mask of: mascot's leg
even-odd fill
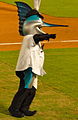
[[[15,95],[12,101],[11,105],[8,110],[9,110],[10,114],[15,117],[24,117],[24,115],[21,111],[20,113],[20,109],[19,111],[21,105],[23,101],[27,95],[28,91],[27,89],[23,88],[24,89],[19,89],[17,93]]]
[[[31,91],[33,90],[31,89],[34,89],[29,87],[32,81],[33,73],[32,74],[32,69],[30,68],[29,67],[26,71],[22,72],[23,71],[17,72],[16,73],[17,75],[20,79],[20,86],[18,91],[14,97],[12,102],[11,105],[8,110],[9,110],[10,114],[15,117],[24,117],[24,115],[31,116],[35,114],[37,112],[35,111],[29,111],[27,108],[26,111],[21,111],[21,107],[26,99],[27,97],[28,99],[28,95],[29,96]],[[27,106],[29,105],[28,103]]]
[[[33,87],[30,89],[29,90],[29,94],[27,98],[26,96],[26,98],[23,102],[23,103],[21,107],[21,111],[25,113],[23,114],[27,114],[29,112],[29,108],[35,96],[37,87],[37,76],[35,75],[33,75],[33,80],[31,84],[29,85]]]

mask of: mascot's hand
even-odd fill
[[[34,40],[37,45],[40,41],[48,40],[48,42],[50,38],[55,39],[56,38],[56,34],[35,34],[33,37]]]
[[[49,34],[49,38],[55,39],[56,38],[56,34]]]

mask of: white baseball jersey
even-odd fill
[[[38,46],[37,44],[35,44],[33,37],[33,35],[26,35],[23,40],[22,45],[19,56],[16,68],[16,71],[21,71],[25,70],[30,67],[32,67],[32,71],[34,74],[43,76],[45,73],[44,69],[43,71],[44,57],[44,53],[39,42]]]

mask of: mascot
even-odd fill
[[[22,44],[22,45],[19,56],[16,68],[16,74],[19,78],[20,79],[20,83],[19,88],[13,99],[11,104],[8,110],[9,110],[10,114],[15,117],[19,117],[20,118],[26,116],[33,116],[37,112],[36,110],[32,111],[29,110],[31,104],[35,96],[37,87],[38,76],[42,76],[46,73],[43,68],[44,60],[44,55],[43,46],[40,42],[45,40],[49,41],[50,38],[54,39],[56,38],[56,34],[47,34],[43,31],[40,29],[44,26],[52,27],[56,26],[60,26],[65,27],[65,25],[56,25],[43,22],[44,17],[38,12],[39,8],[40,4],[39,0],[38,0],[39,4],[39,5],[36,5],[37,0],[34,3],[34,8],[36,9],[32,9],[30,6],[23,2],[15,2],[17,6],[18,10],[19,22],[19,31],[20,35],[24,36],[24,38]]]

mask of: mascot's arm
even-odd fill
[[[36,44],[37,44],[41,41],[48,40],[48,42],[50,38],[55,39],[56,38],[56,34],[35,34],[33,37]]]

